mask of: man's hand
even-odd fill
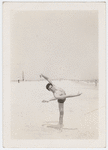
[[[40,78],[44,75],[40,74]]]
[[[48,103],[50,101],[44,100],[41,102],[46,103],[44,102]]]
[[[80,96],[82,93],[77,92],[79,93],[76,95]]]

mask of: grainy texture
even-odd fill
[[[51,78],[56,79],[81,79],[85,80],[90,79],[98,79],[98,11],[94,10],[90,11],[88,10],[86,11],[25,11],[13,11],[11,14],[11,80],[22,79],[22,71],[26,72],[25,73],[25,79],[30,80],[39,80],[39,74],[42,73],[47,75]]]
[[[69,81],[65,81],[61,80],[63,81],[54,81],[55,84],[61,87],[65,90],[67,94],[75,94],[79,91],[81,91],[82,95],[78,97],[70,98],[67,99],[64,104],[64,126],[62,131],[59,130],[55,128],[53,128],[53,125],[57,125],[59,121],[59,116],[58,103],[57,101],[53,101],[49,103],[42,103],[42,100],[47,100],[53,97],[52,93],[47,91],[45,88],[45,86],[47,82],[42,81],[38,82],[37,81],[33,82],[20,82],[22,83],[13,82],[11,83],[12,87],[12,92],[11,90],[12,95],[11,104],[11,137],[14,139],[97,139],[99,130],[98,131],[99,125],[99,121],[98,123],[99,118],[98,109],[99,111],[98,100],[98,87],[96,87],[94,83],[79,82]],[[47,126],[50,126],[51,124],[52,128],[48,128]]]
[[[4,2],[3,5],[3,147],[7,148],[11,147],[26,148],[39,148],[37,147],[52,148],[94,148],[105,147],[105,94],[105,85],[106,81],[105,76],[105,30],[105,2],[93,3],[28,3]],[[66,100],[64,110],[64,126],[62,131],[57,130],[54,126],[58,123],[59,117],[58,105],[55,101],[48,103],[41,103],[41,100],[45,99],[52,98],[52,94],[45,89],[46,82],[42,81],[35,81],[40,80],[39,75],[42,73],[54,80],[54,83],[65,90],[67,94],[74,94],[79,91],[83,93],[80,97],[72,98]],[[93,83],[79,82],[74,82],[73,79],[80,80],[89,80],[87,81],[98,79],[99,81],[99,86],[97,82]],[[65,78],[65,81],[61,80]],[[72,81],[68,81],[70,78]]]

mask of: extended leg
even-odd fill
[[[63,125],[63,121],[64,109],[64,103],[58,103],[59,105],[59,110],[60,114],[59,119],[59,125],[62,126]]]

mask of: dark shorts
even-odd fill
[[[58,99],[58,103],[64,103],[66,99]]]

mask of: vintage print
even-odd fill
[[[99,96],[101,80],[100,74],[100,57],[99,40],[100,34],[99,17],[99,13],[98,9],[70,9],[65,10],[61,9],[46,9],[40,10],[35,8],[30,10],[22,7],[27,4],[22,2],[21,9],[17,9],[18,4],[16,3],[14,8],[10,10],[10,23],[9,27],[10,37],[10,47],[9,51],[10,67],[9,73],[10,91],[10,99],[9,104],[10,112],[10,139],[14,141],[25,140],[27,143],[27,140],[49,140],[75,140],[79,142],[85,140],[89,141],[92,140],[97,141],[100,137],[100,115],[99,110],[103,111],[105,108],[105,99],[101,104]],[[4,3],[4,16],[5,14],[6,8],[14,4],[12,3]],[[44,8],[42,4],[40,2],[40,8]],[[103,2],[101,6],[105,5]],[[77,143],[76,145],[72,147],[77,147]],[[4,109],[5,111],[5,104]],[[5,135],[4,140],[5,142]]]

